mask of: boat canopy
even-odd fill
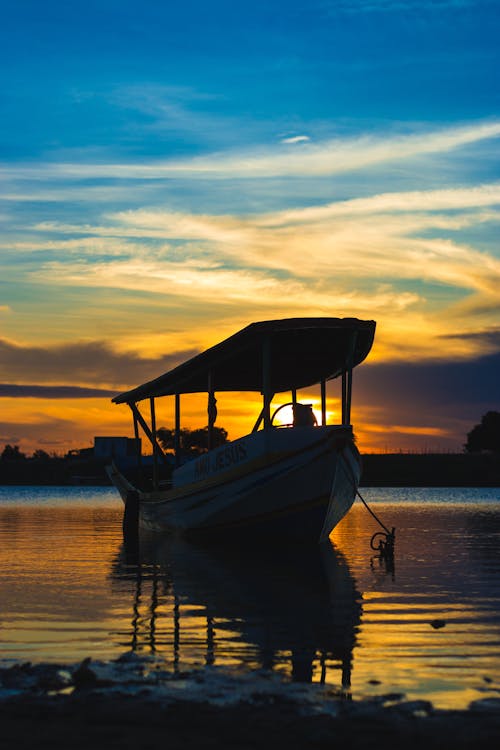
[[[316,317],[265,321],[253,323],[226,339],[155,379],[114,397],[112,402],[133,404],[144,399],[186,393],[240,391],[277,393],[311,386],[323,381],[334,379],[351,370],[365,359],[372,346],[375,330],[375,321],[366,321],[353,318],[336,318]]]

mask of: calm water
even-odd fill
[[[239,544],[228,550],[200,548],[154,536],[142,537],[139,559],[122,547],[121,504],[112,488],[0,488],[0,648],[2,660],[77,662],[85,657],[114,658],[131,649],[160,656],[172,670],[200,669],[212,664],[249,670],[260,668],[278,671],[289,679],[324,682],[357,698],[391,692],[404,692],[408,698],[426,698],[439,707],[466,707],[471,700],[500,695],[500,489],[362,489],[362,494],[387,527],[395,526],[397,539],[394,566],[387,566],[370,547],[371,536],[379,528],[359,500],[336,530],[327,549],[287,552]]]

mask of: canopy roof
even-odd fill
[[[206,392],[209,388],[209,377],[213,391],[264,391],[264,373],[267,369],[268,389],[273,393],[307,387],[337,377],[347,370],[361,363],[367,356],[372,346],[375,330],[375,321],[365,321],[352,318],[294,318],[253,323],[221,342],[155,379],[114,397],[113,403],[134,403],[147,398],[186,393]],[[264,367],[265,359],[269,364]]]

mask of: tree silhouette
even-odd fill
[[[38,449],[33,452],[32,457],[33,459],[37,460],[46,461],[50,460],[50,456],[47,452],[42,449]]]
[[[196,455],[207,451],[208,441],[208,427],[205,427],[192,430],[186,428],[180,430],[180,449]],[[157,430],[157,437],[160,444],[166,451],[175,449],[175,430],[162,427]],[[223,427],[212,427],[212,447],[217,447],[227,442],[228,433]]]
[[[4,449],[1,455],[0,460],[22,460],[26,459],[26,455],[21,452],[18,445],[11,446],[10,444],[7,444]]]
[[[486,450],[489,451],[500,452],[500,412],[494,411],[490,411],[483,415],[481,422],[472,429],[467,435],[467,441],[464,447],[467,452],[478,452]]]

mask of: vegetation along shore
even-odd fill
[[[361,486],[414,486],[418,487],[433,486],[500,486],[500,457],[499,453],[457,454],[442,454],[426,453],[420,454],[388,453],[386,454],[366,454],[362,455],[363,469]],[[35,456],[23,459],[15,458],[0,458],[0,485],[109,485],[110,483],[105,471],[105,462],[83,452],[83,455],[55,456]]]
[[[481,420],[467,435],[463,453],[362,453],[362,471],[361,486],[414,486],[418,487],[433,486],[467,487],[478,486],[500,487],[500,412],[488,411]],[[38,450],[29,457],[21,451],[17,445],[6,445],[0,455],[0,485],[110,485],[105,468],[111,459],[95,455],[94,447],[71,451],[63,456]],[[207,427],[196,430],[182,430],[181,439],[185,453],[194,457],[206,451]],[[158,431],[159,442],[167,453],[173,449],[173,431],[161,427]],[[227,441],[227,432],[222,428],[216,428],[216,444],[221,445]],[[140,472],[146,476],[153,471],[146,458]]]

